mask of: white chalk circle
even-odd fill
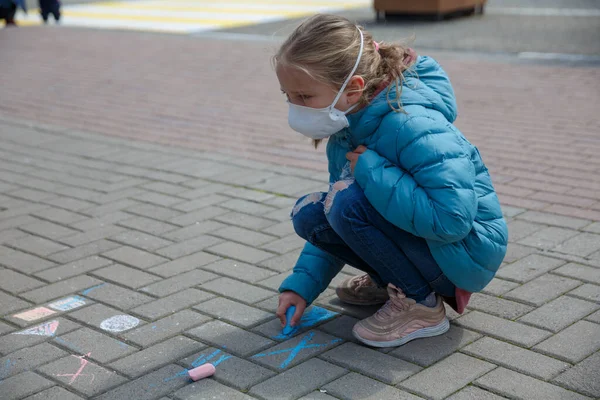
[[[100,324],[100,328],[106,331],[113,332],[120,332],[131,329],[137,326],[140,322],[140,320],[132,316],[128,315],[116,315],[105,320]]]

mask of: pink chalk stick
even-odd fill
[[[200,366],[190,370],[188,372],[189,375],[193,381],[197,381],[204,378],[211,376],[215,373],[216,369],[215,366],[209,363],[207,363]]]

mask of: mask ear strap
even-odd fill
[[[335,98],[331,106],[329,107],[334,108],[338,101],[342,95],[347,85],[350,81],[358,67],[359,64],[362,56],[364,45],[364,38],[363,33],[361,29],[357,27],[359,31],[361,39],[359,53],[355,64],[352,70],[344,83]]]

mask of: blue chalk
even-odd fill
[[[296,307],[292,305],[287,309],[286,314],[286,325],[283,329],[283,333],[284,335],[288,335],[293,332],[296,328],[291,326],[290,324],[292,318],[295,313],[296,309]]]

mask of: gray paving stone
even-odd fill
[[[536,222],[549,225],[553,225],[558,226],[575,229],[579,229],[589,224],[590,221],[583,219],[576,218],[563,216],[555,214],[548,213],[537,211],[528,211],[524,213],[519,215],[518,218],[529,221]]]
[[[223,240],[209,235],[200,235],[200,236],[177,243],[157,250],[157,253],[163,256],[173,259],[190,255],[198,252],[216,244],[223,242]]]
[[[599,370],[600,372],[600,352],[597,352],[570,369],[558,376],[553,381],[554,383],[594,398],[600,398],[600,380],[596,378]]]
[[[352,343],[346,343],[322,355],[321,358],[333,363],[337,364],[383,382],[387,384],[394,385],[417,373],[422,369],[418,366],[381,353],[375,350],[371,349]]]
[[[31,274],[45,269],[54,266],[55,263],[32,255],[3,246],[0,246],[0,264],[20,271],[24,273]]]
[[[168,259],[134,248],[126,246],[123,246],[104,253],[101,255],[104,257],[115,261],[122,264],[142,269],[148,269],[156,265],[170,261]]]
[[[172,196],[160,193],[152,192],[146,192],[130,197],[133,199],[142,202],[154,204],[167,207],[171,206],[175,204],[181,203],[183,199],[175,196]]]
[[[172,393],[189,384],[189,378],[184,368],[174,365],[168,365],[154,372],[150,373],[123,385],[111,390],[96,398],[96,400],[120,400],[124,399],[147,400],[155,400],[161,397]]]
[[[47,239],[56,240],[67,236],[74,235],[80,232],[70,228],[50,222],[41,220],[37,220],[39,221],[33,223],[22,226],[19,228],[22,230],[29,233],[47,238]]]
[[[424,370],[402,382],[399,386],[431,399],[443,399],[496,367],[495,365],[459,353],[455,353],[447,358]]]
[[[122,335],[125,339],[141,346],[145,347],[179,334],[184,331],[204,323],[210,320],[210,318],[195,312],[188,310],[183,310],[169,316],[137,328]]]
[[[36,236],[30,235],[11,240],[6,243],[8,245],[22,251],[43,257],[58,252],[69,249],[68,247],[51,240]]]
[[[256,303],[272,296],[273,292],[239,281],[228,278],[218,278],[202,285],[202,289],[209,291],[247,303]]]
[[[3,292],[0,292],[0,315],[9,314],[17,310],[23,309],[28,307],[32,304],[13,296],[7,294]]]
[[[257,385],[250,390],[249,394],[257,397],[261,399],[272,399],[277,398],[278,400],[295,399],[309,393],[334,380],[345,374],[346,370],[318,359],[311,359],[303,363]]]
[[[259,230],[273,225],[278,222],[275,220],[258,217],[251,215],[235,212],[229,212],[229,213],[215,217],[214,219],[220,222],[230,225],[235,225],[254,230]]]
[[[240,199],[232,199],[220,204],[220,206],[234,211],[254,215],[260,215],[275,211],[276,208],[259,203],[251,201]]]
[[[324,386],[325,390],[338,398],[345,400],[418,400],[420,398],[411,394],[356,373],[350,373]]]
[[[155,299],[144,294],[109,283],[104,283],[97,286],[85,290],[81,292],[86,297],[103,302],[122,310],[127,310],[149,302]]]
[[[581,230],[594,233],[600,233],[600,222],[595,222],[586,226]],[[587,222],[589,222],[588,220]]]
[[[553,227],[550,227],[537,231],[523,239],[518,241],[520,244],[548,250],[553,248],[578,234],[578,232],[574,230],[563,228]]]
[[[600,337],[600,325],[586,321],[579,321],[534,347],[533,350],[541,352],[567,361],[573,363],[579,362],[591,354],[600,349],[600,341],[596,338]]]
[[[39,371],[59,381],[73,389],[87,396],[93,396],[127,381],[126,379],[113,372],[87,360],[87,357],[71,355],[55,361],[40,368]],[[83,367],[79,376],[74,375]]]
[[[272,235],[280,237],[288,236],[289,235],[295,233],[293,225],[290,221],[284,221],[271,226],[266,228],[262,229],[262,232]]]
[[[554,251],[581,256],[587,256],[599,250],[600,248],[600,235],[589,233],[581,233],[576,236],[560,244],[553,249]]]
[[[124,212],[118,211],[113,213],[105,215],[99,217],[91,218],[71,224],[68,224],[73,228],[82,230],[88,232],[99,230],[123,220],[130,219],[132,215]],[[107,235],[103,235],[100,237],[104,237]]]
[[[359,306],[347,304],[340,301],[338,297],[334,293],[328,296],[324,293],[316,300],[316,304],[324,306],[324,307],[359,319],[363,319],[368,317],[374,314],[381,307],[380,305],[374,306]]]
[[[562,296],[534,310],[528,314],[520,318],[518,322],[523,322],[544,329],[550,330],[554,332],[558,332],[595,311],[599,309],[600,305],[567,296]]]
[[[39,280],[17,272],[12,270],[0,268],[0,288],[12,294],[15,294],[33,289],[41,286],[45,284],[45,282]]]
[[[128,315],[122,311],[109,307],[102,304],[94,304],[88,307],[69,313],[69,317],[88,325],[100,328],[101,323],[105,320],[109,318],[113,317],[117,315]],[[139,321],[141,325],[144,321]]]
[[[275,295],[261,302],[257,303],[256,302],[253,306],[257,307],[275,314],[277,310],[279,302],[279,295]]]
[[[455,320],[455,323],[466,328],[474,330],[499,339],[504,340],[527,347],[530,347],[549,337],[551,333],[547,331],[525,325],[520,323],[507,320],[476,311],[473,311]]]
[[[189,307],[196,304],[203,302],[214,297],[214,295],[195,289],[190,288],[160,299],[143,305],[132,310],[132,312],[140,315],[148,320],[155,320]]]
[[[255,284],[277,292],[283,281],[290,275],[289,272],[285,272],[268,278],[255,283]]]
[[[276,197],[272,194],[261,191],[249,189],[239,187],[235,187],[224,191],[222,193],[228,196],[241,198],[242,199],[258,202],[264,202],[267,200],[276,198]]]
[[[303,248],[306,242],[306,241],[294,233],[286,237],[271,242],[262,246],[260,248],[276,253],[281,254],[285,254],[289,252],[294,250]]]
[[[177,391],[174,395],[176,400],[201,400],[216,399],[239,400],[251,400],[251,397],[243,393],[210,379],[205,379],[193,383]]]
[[[217,347],[226,349],[233,354],[243,357],[245,357],[265,349],[274,344],[272,340],[263,337],[226,323],[221,321],[212,321],[187,332],[187,334],[198,339],[203,342],[205,342]]]
[[[506,255],[504,259],[504,263],[511,263],[525,257],[538,251],[536,248],[525,246],[515,243],[509,243]]]
[[[15,330],[16,329],[12,327],[5,323],[0,321],[0,335],[5,335],[3,334],[11,332]]]
[[[92,272],[94,275],[108,281],[110,281],[135,289],[139,288],[160,280],[160,278],[156,276],[124,265],[115,264]]]
[[[177,204],[171,207],[183,212],[189,212],[204,208],[205,207],[210,206],[228,201],[231,198],[216,194],[211,194],[206,196],[187,201],[181,201]]]
[[[577,279],[587,282],[600,285],[600,268],[594,268],[574,263],[570,263],[563,266],[552,272],[559,275]]]
[[[99,254],[115,248],[119,247],[119,244],[105,240],[97,240],[99,241],[92,242],[50,255],[48,258],[59,263],[66,263],[84,258],[90,256]]]
[[[2,400],[15,400],[22,399],[25,397],[48,388],[54,386],[54,383],[33,372],[28,371],[4,380],[0,376],[0,381],[2,393]]]
[[[263,280],[276,274],[275,272],[238,261],[229,259],[222,259],[210,264],[202,266],[202,269],[207,270],[222,275],[234,278],[252,283]]]
[[[257,264],[258,265],[275,271],[282,272],[291,271],[295,265],[297,261],[300,254],[300,250],[296,250],[286,254],[268,259]]]
[[[228,212],[227,210],[216,206],[209,206],[204,208],[187,213],[171,218],[167,220],[169,223],[183,227],[191,225],[210,219],[212,219]]]
[[[217,275],[201,270],[193,270],[188,272],[177,275],[168,279],[164,279],[158,282],[143,288],[141,290],[155,296],[162,297],[206,282],[219,277]]]
[[[220,258],[214,255],[200,251],[200,252],[182,257],[176,259],[176,260],[165,263],[150,269],[149,272],[165,277],[169,277],[198,268],[220,259]]]
[[[273,314],[264,311],[253,307],[224,298],[218,297],[202,303],[194,307],[193,308],[203,313],[208,314],[218,319],[246,328],[248,328],[261,323],[269,319],[273,318]]]
[[[518,283],[507,281],[499,278],[495,278],[481,291],[484,293],[497,296],[501,296],[510,291],[520,286]]]
[[[55,337],[72,331],[81,327],[80,325],[62,317],[58,317],[26,328],[1,337],[0,338],[0,353],[5,355],[15,351],[26,347],[30,347],[49,340],[51,329],[57,328],[54,332]]]
[[[130,230],[128,230],[112,237],[110,239],[123,244],[147,251],[153,251],[170,245],[174,242],[141,232]]]
[[[513,320],[533,310],[534,308],[530,306],[504,299],[497,297],[479,293],[474,293],[467,308],[477,310],[503,318]]]
[[[487,389],[501,394],[507,397],[511,398],[533,400],[579,400],[588,399],[586,397],[553,385],[504,368],[498,368],[477,380],[476,384]]]
[[[5,230],[0,230],[0,244],[3,244],[11,240],[26,236],[27,235],[25,232],[15,229],[7,229]]]
[[[257,232],[257,231],[235,226],[228,226],[213,232],[211,234],[218,237],[251,246],[259,246],[273,241],[277,239],[277,237]]]
[[[139,216],[117,222],[119,226],[140,231],[151,235],[162,236],[166,233],[178,229],[179,227],[175,225],[169,224],[164,222],[149,218]],[[106,236],[112,236],[111,234]]]
[[[544,380],[548,380],[570,367],[570,364],[555,359],[517,346],[488,337],[484,337],[476,342],[464,348],[462,352],[475,357],[480,358],[513,370],[522,373]]]
[[[326,394],[324,389],[320,389],[322,390],[314,391],[304,396],[297,400],[333,400],[337,399],[333,397],[327,394]],[[323,390],[323,392],[320,391]]]
[[[234,242],[225,242],[206,249],[206,251],[225,257],[236,259],[245,262],[253,264],[260,262],[273,257],[273,254]]]
[[[445,334],[421,340],[415,340],[410,342],[405,345],[398,347],[389,353],[390,356],[398,357],[406,361],[417,364],[426,368],[480,338],[480,334],[456,326],[452,324],[449,329]]]
[[[112,363],[108,366],[131,378],[135,378],[162,366],[176,361],[181,358],[205,348],[205,345],[183,336],[177,336],[137,352]]]
[[[112,261],[96,256],[92,256],[52,268],[49,268],[35,274],[35,276],[50,282],[56,282],[92,271],[105,266],[112,264]]]
[[[0,371],[0,381],[4,380],[5,378],[10,377],[35,368],[54,360],[69,355],[66,352],[58,348],[47,343],[42,343],[37,345],[19,350],[1,358],[0,359],[0,366],[4,367]]]
[[[546,227],[545,226],[537,223],[533,223],[520,220],[513,220],[508,223],[509,237],[511,241],[517,241],[522,239]]]
[[[60,224],[68,225],[87,219],[84,215],[53,207],[49,207],[30,213],[34,216]]]
[[[576,280],[550,274],[546,274],[532,280],[519,287],[505,294],[504,297],[538,306],[558,297],[581,284],[581,282]]]
[[[198,223],[174,230],[160,236],[162,236],[173,241],[178,242],[193,238],[207,233],[213,232],[219,229],[226,227],[227,225],[215,221],[209,220],[207,221],[198,222]]]
[[[124,231],[125,229],[117,226],[111,225],[107,225],[94,229],[90,230],[71,236],[59,239],[60,241],[67,244],[71,246],[80,246],[88,243],[93,242],[112,236],[116,235]]]
[[[508,265],[500,269],[497,274],[497,277],[523,283],[542,275],[564,264],[564,261],[539,255],[533,254],[513,263]]]
[[[474,386],[468,386],[451,396],[445,400],[501,400],[506,398],[484,390]]]
[[[88,209],[82,210],[82,213],[91,216],[100,216],[111,213],[117,211],[121,211],[125,210],[129,207],[133,207],[138,205],[141,203],[130,199],[119,199],[114,201],[103,204],[102,205],[93,207]]]
[[[584,284],[576,289],[569,292],[568,295],[580,298],[589,301],[600,303],[600,286],[589,284]]]
[[[108,363],[119,358],[126,356],[138,350],[137,349],[111,337],[88,328],[82,328],[58,337],[54,339],[55,343],[83,355],[91,353],[88,357],[101,363]]]
[[[341,338],[346,341],[357,343],[360,342],[352,335],[352,330],[354,326],[359,320],[355,318],[346,315],[342,315],[342,316],[324,324],[319,327],[319,329],[332,335]]]
[[[58,386],[53,387],[26,398],[25,400],[83,400],[83,398],[72,393]]]
[[[35,303],[39,303],[70,294],[75,293],[79,291],[102,283],[102,280],[87,276],[77,276],[29,291],[21,294],[22,297]]]
[[[600,311],[596,312],[597,313],[592,314],[586,318],[586,320],[600,324]]]
[[[214,375],[214,379],[226,385],[242,391],[246,391],[253,386],[277,374],[263,367],[215,348],[211,347],[200,352],[185,358],[181,362],[189,369],[196,367],[205,363],[213,363],[217,367]]]
[[[133,214],[154,219],[158,220],[167,221],[172,218],[174,218],[181,215],[182,213],[176,210],[171,209],[150,204],[142,204],[126,209],[127,213]]]

